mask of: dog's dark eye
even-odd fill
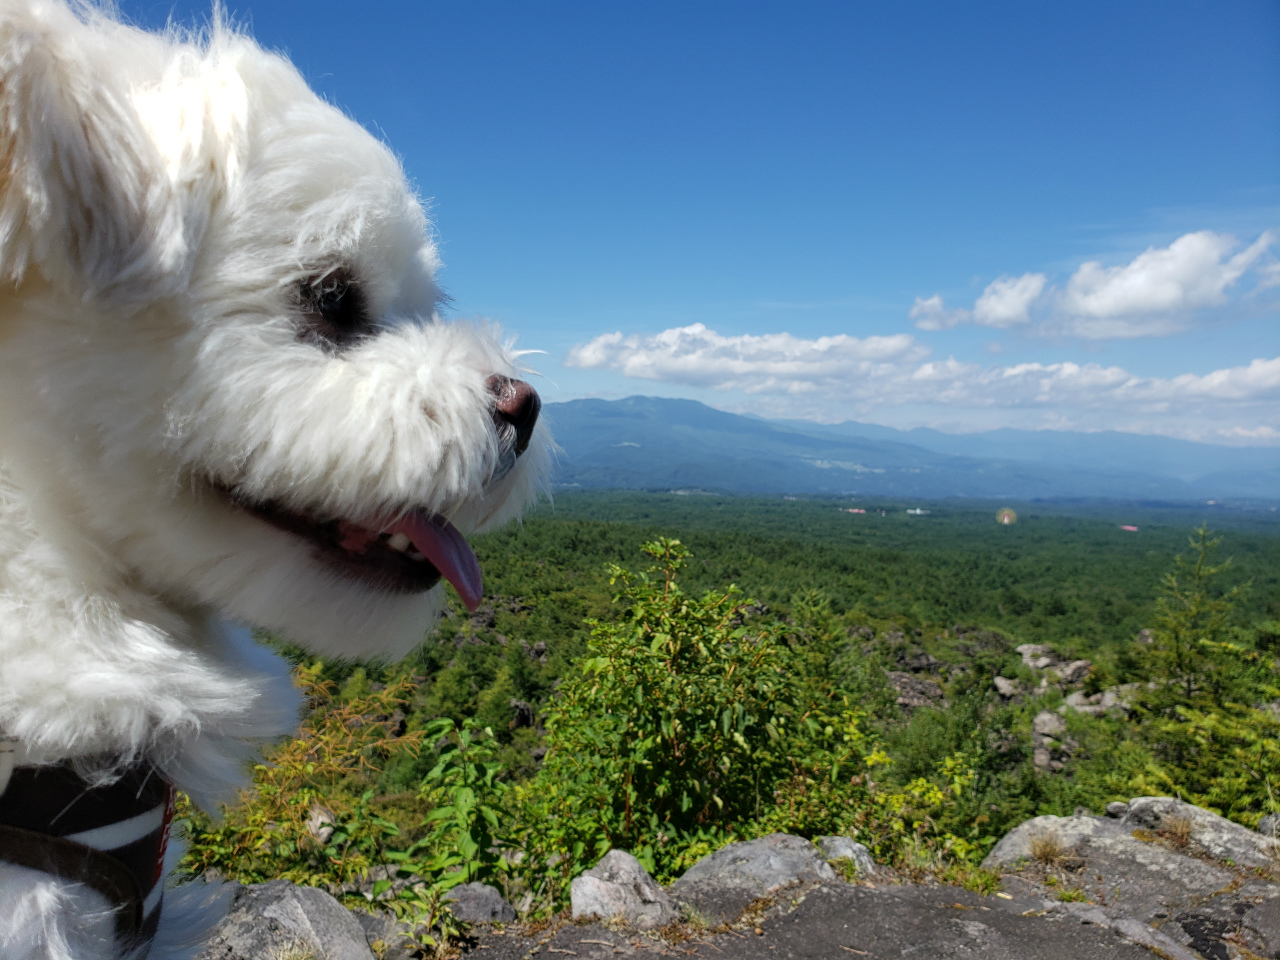
[[[367,313],[365,297],[358,283],[345,274],[335,273],[305,284],[301,292],[307,322],[306,335],[336,346],[345,345],[368,333],[373,325]]]

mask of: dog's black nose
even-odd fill
[[[496,399],[494,417],[500,423],[510,424],[515,430],[514,451],[518,456],[527,449],[541,408],[541,400],[536,391],[526,382],[499,375],[488,377],[487,386]]]

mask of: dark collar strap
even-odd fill
[[[21,866],[45,872],[63,879],[84,884],[97,891],[117,906],[116,919],[116,936],[125,943],[132,943],[144,932],[143,897],[133,873],[122,863],[111,855],[75,842],[0,823],[0,859]]]
[[[90,886],[116,906],[116,933],[123,943],[136,947],[150,941],[158,925],[163,887],[163,862],[172,818],[174,794],[172,786],[148,764],[134,766],[107,785],[92,783],[79,776],[68,763],[51,766],[16,768],[0,798],[0,859]]]

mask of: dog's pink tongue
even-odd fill
[[[450,523],[442,517],[417,513],[407,515],[386,529],[391,533],[404,533],[418,550],[426,557],[455,588],[469,611],[476,611],[483,596],[481,569],[477,558],[460,532]]]

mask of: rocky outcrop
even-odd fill
[[[942,688],[936,681],[915,676],[909,673],[898,671],[891,671],[886,674],[887,681],[897,694],[896,703],[909,711],[923,707],[932,706],[944,708],[948,705]]]
[[[1046,710],[1037,714],[1033,721],[1034,765],[1039,769],[1055,772],[1064,768],[1066,762],[1079,746],[1076,742],[1066,737],[1066,724],[1061,716]]]
[[[1069,685],[1081,682],[1087,677],[1092,668],[1092,662],[1086,659],[1080,659],[1058,666],[1055,671],[1060,683]]]
[[[214,935],[199,955],[198,960],[257,960],[309,953],[327,960],[374,960],[365,932],[358,920],[329,894],[313,887],[300,887],[284,880],[274,880],[264,884],[245,886],[238,890],[228,917],[216,928]]]
[[[1049,644],[1022,644],[1015,648],[1026,667],[1044,674],[1042,686],[1047,686],[1047,682],[1052,681],[1061,686],[1069,686],[1083,681],[1092,669],[1091,661],[1082,659],[1070,661],[1063,661]]]
[[[1038,670],[1046,669],[1054,665],[1057,661],[1052,646],[1044,644],[1023,644],[1016,647],[1015,651],[1020,655],[1025,666]]]
[[[985,859],[983,865],[1038,885],[1051,909],[1111,928],[1165,956],[1222,960],[1251,956],[1277,956],[1280,942],[1280,843],[1203,809],[1173,798],[1144,797],[1110,804],[1105,818],[1083,813],[1070,817],[1041,816],[1027,821],[1005,836]],[[1067,891],[1069,900],[1089,900],[1054,904]],[[1160,936],[1145,940],[1149,929]]]
[[[733,843],[699,861],[668,889],[670,894],[678,903],[691,908],[712,922],[732,922],[752,901],[793,885],[837,880],[836,874],[818,849],[809,840],[785,834],[772,834],[754,841]]]
[[[611,850],[592,868],[573,880],[571,886],[571,909],[573,918],[596,917],[603,919],[618,917],[643,930],[665,926],[679,919],[679,912],[671,897],[654,881],[635,857],[623,851]]]
[[[1133,683],[1115,686],[1091,695],[1081,691],[1075,691],[1067,695],[1062,706],[1058,708],[1060,714],[1070,710],[1096,716],[1110,714],[1122,716],[1128,713],[1130,701],[1140,684]]]

